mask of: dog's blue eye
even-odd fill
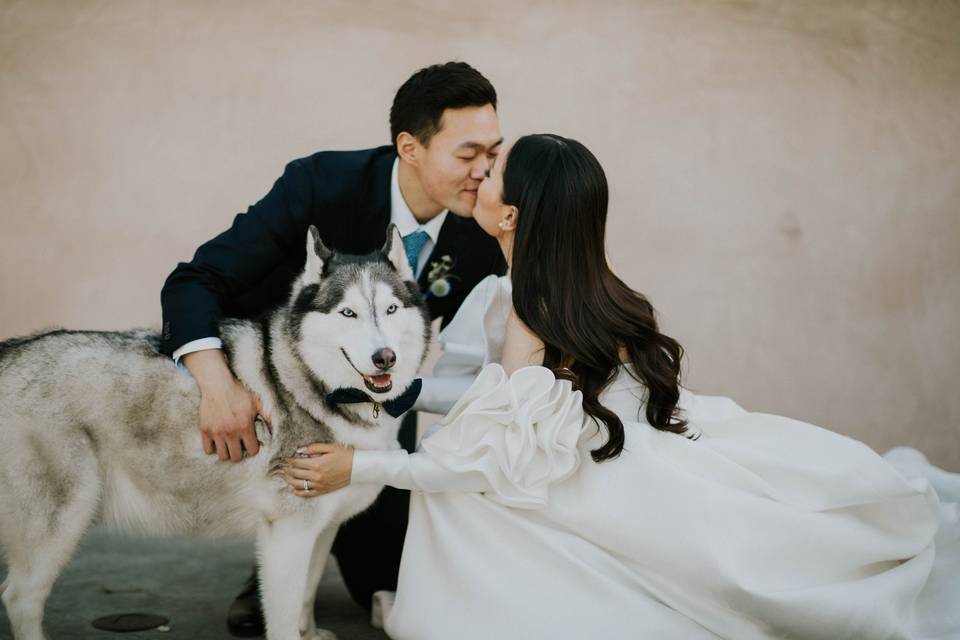
[[[355,318],[356,316],[355,312],[348,308],[344,308],[339,312],[344,316],[350,318]]]
[[[396,304],[392,304],[387,308],[386,313],[388,314],[392,314],[396,312],[398,308]]]

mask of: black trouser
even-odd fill
[[[336,556],[344,581],[351,596],[359,604],[367,609],[371,607],[372,594],[378,590],[396,590],[401,556],[408,520],[410,491],[385,487],[371,507],[341,525],[332,548],[332,553]],[[403,418],[398,439],[404,449],[412,453],[416,445],[417,414],[409,411]]]

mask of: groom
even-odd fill
[[[384,244],[387,224],[396,223],[421,290],[430,288],[434,264],[452,265],[442,286],[435,286],[426,301],[431,317],[449,321],[472,288],[487,274],[503,274],[506,267],[496,241],[485,234],[470,216],[477,198],[476,191],[503,142],[496,113],[496,92],[488,80],[465,62],[449,62],[419,70],[398,89],[390,113],[392,145],[357,151],[324,151],[290,162],[270,191],[244,214],[237,215],[230,228],[198,248],[191,262],[179,264],[167,279],[161,294],[163,312],[162,349],[189,369],[201,390],[200,431],[205,452],[236,463],[259,450],[253,426],[261,401],[233,377],[224,359],[216,325],[221,317],[253,317],[283,301],[305,261],[305,240],[309,224],[317,226],[324,244],[343,253],[372,253]],[[370,509],[341,526],[333,548],[349,592],[358,603],[369,608],[374,590],[395,590],[407,518],[409,492],[386,488]],[[227,622],[231,634],[248,636],[263,634],[263,622],[254,575],[230,608]],[[410,452],[415,446],[416,416],[408,413],[400,430],[399,441]]]

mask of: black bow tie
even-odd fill
[[[381,403],[385,411],[393,417],[398,417],[409,410],[414,404],[422,389],[422,380],[417,378],[400,396],[392,400]],[[340,388],[326,395],[327,402],[334,404],[377,402],[365,392],[357,388]]]

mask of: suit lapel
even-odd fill
[[[462,301],[477,282],[490,273],[503,273],[504,271],[496,240],[486,235],[479,227],[474,219],[461,217],[449,212],[444,222],[435,245],[418,280],[418,285],[425,293],[427,305],[432,317],[444,316],[443,326],[450,321]],[[428,292],[430,265],[441,260],[448,255],[452,262],[448,280],[451,288],[447,295],[441,296],[432,295]]]
[[[422,272],[417,280],[421,291],[426,291],[429,285],[428,278],[431,263],[440,260],[444,255],[448,255],[455,261],[452,271],[456,271],[457,261],[458,239],[462,235],[459,231],[464,219],[449,211],[440,230],[437,241],[434,246]]]

